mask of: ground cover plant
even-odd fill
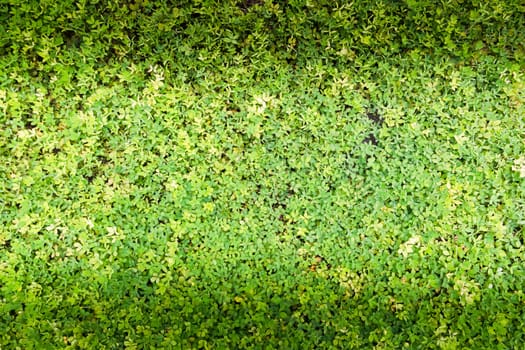
[[[250,1],[32,1],[0,0],[0,349],[520,349],[525,341],[524,213],[525,209],[525,8],[521,1],[358,1],[354,3],[322,0]]]

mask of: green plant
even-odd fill
[[[174,6],[165,1],[133,1],[27,2],[3,1],[0,6],[0,305],[0,348],[225,348],[342,348],[517,349],[523,344],[524,234],[524,114],[523,6],[517,1],[390,2],[362,1],[351,5],[332,1],[186,1]]]

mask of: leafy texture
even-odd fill
[[[178,1],[175,5],[160,1],[0,1],[0,348],[90,348],[214,348],[499,349],[520,348],[524,342],[525,143],[524,8],[520,1],[403,1],[382,2],[284,1]]]

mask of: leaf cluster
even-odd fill
[[[0,348],[203,348],[356,348],[495,349],[518,348],[524,343],[524,272],[525,154],[523,30],[523,8],[519,1],[394,1],[390,2],[276,1],[81,1],[2,1],[0,8],[0,337]]]

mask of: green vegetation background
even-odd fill
[[[521,0],[331,1],[326,0],[250,1],[0,0],[0,349],[330,349],[521,349],[525,341],[525,267],[524,263],[525,163],[525,6]]]

